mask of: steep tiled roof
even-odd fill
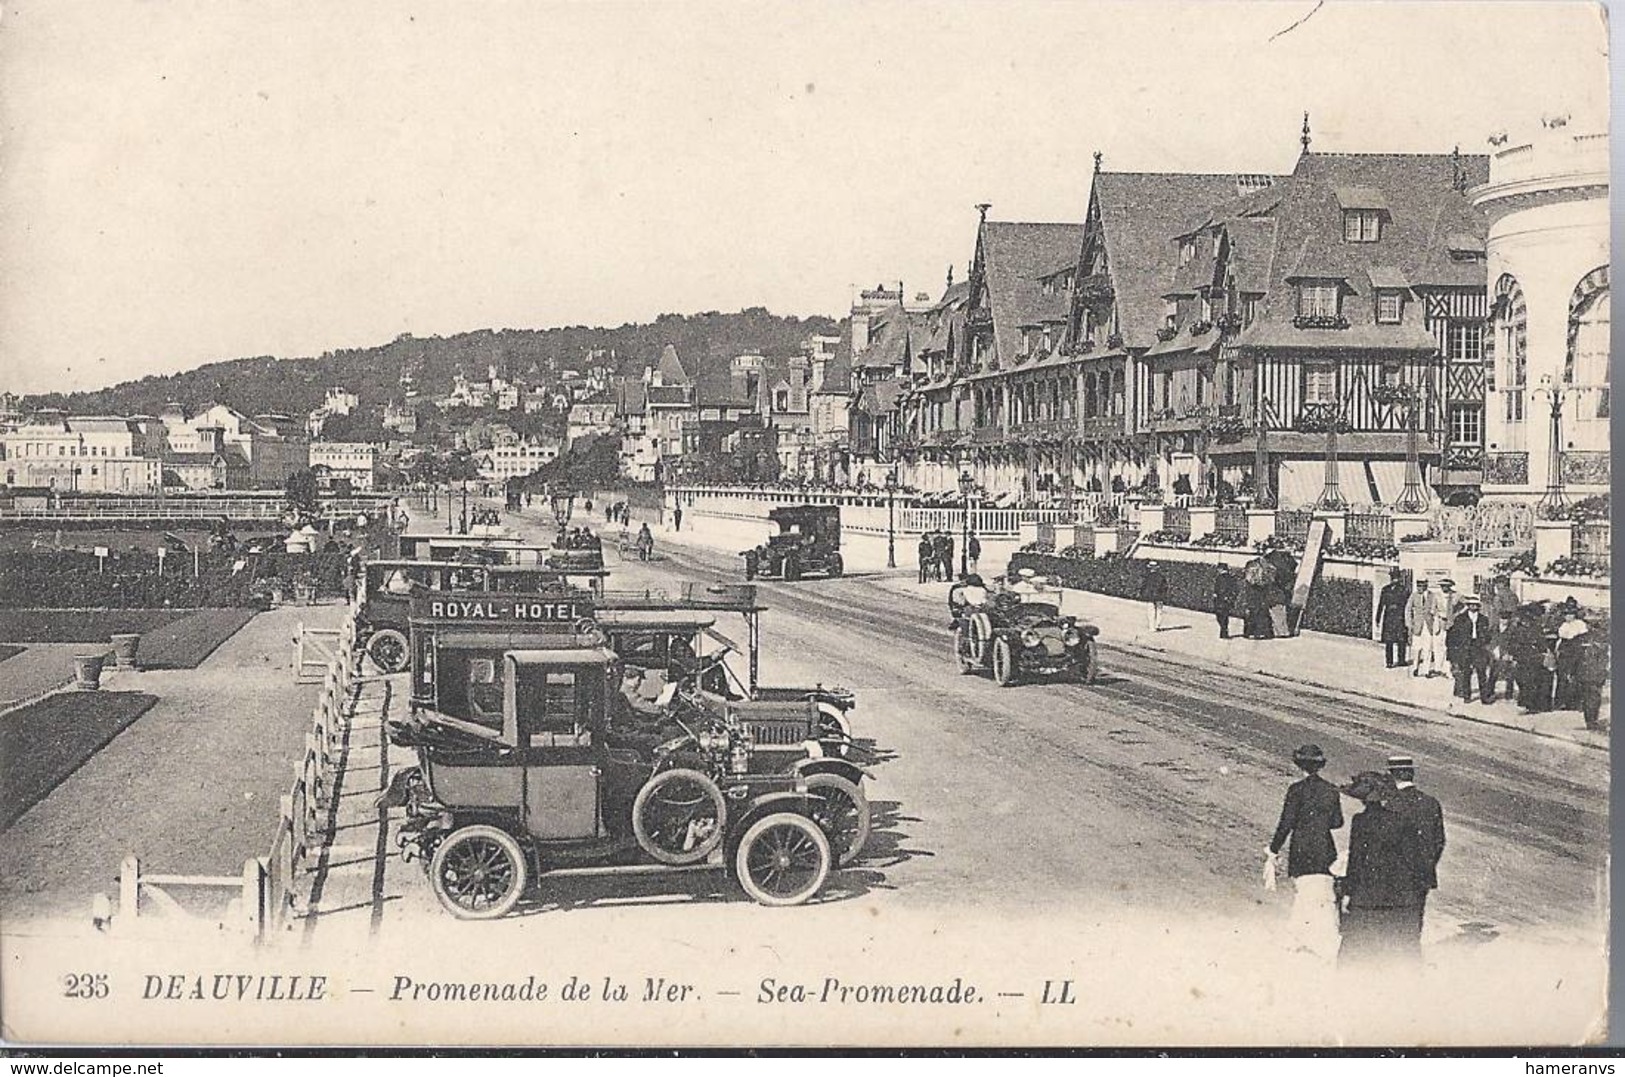
[[[668,386],[689,383],[691,379],[674,345],[668,344],[662,349],[658,367],[658,372],[663,383]]]
[[[1422,348],[1430,346],[1431,337],[1423,331],[1421,303],[1407,303],[1401,326],[1375,325],[1373,282],[1385,286],[1485,285],[1485,263],[1452,259],[1448,237],[1458,233],[1479,237],[1487,234],[1487,221],[1471,204],[1462,189],[1487,178],[1487,158],[1444,155],[1303,154],[1291,178],[1282,185],[1282,198],[1273,211],[1277,232],[1266,296],[1254,324],[1242,335],[1241,343],[1280,346],[1295,341],[1309,346]],[[1297,329],[1292,324],[1297,312],[1296,281],[1308,277],[1343,281],[1345,313],[1352,325],[1346,330]],[[1374,242],[1347,242],[1343,236],[1343,202],[1383,203],[1380,239]],[[1244,261],[1260,260],[1263,251],[1240,251]],[[1245,241],[1239,233],[1235,237],[1238,250]]]
[[[123,433],[132,431],[131,420],[122,417],[100,416],[70,416],[67,421],[69,431],[77,433],[106,433],[110,432]]]
[[[1067,297],[1060,293],[1045,295],[1040,284],[1041,278],[1070,263],[1076,264],[1082,241],[1083,225],[1064,223],[986,222],[981,231],[982,263],[990,299],[997,354],[1012,359],[1021,352],[1019,338],[1022,327],[1067,318]]]
[[[852,350],[852,328],[850,318],[841,322],[839,339],[825,368],[823,381],[817,392],[821,394],[845,395],[851,390]]]
[[[646,408],[646,385],[641,379],[629,378],[620,383],[617,392],[617,410],[619,414],[626,415],[642,414]]]
[[[903,390],[902,386],[897,380],[887,379],[867,385],[860,391],[856,406],[863,412],[872,416],[879,416],[894,410]]]
[[[657,405],[681,405],[686,401],[683,386],[648,386],[647,391],[647,399],[650,404]]]
[[[1177,262],[1177,248],[1173,237],[1190,231],[1193,219],[1202,217],[1205,206],[1211,209],[1238,201],[1238,182],[1234,174],[1135,173],[1103,172],[1094,175],[1093,198],[1098,206],[1121,333],[1128,347],[1147,347],[1153,343],[1164,312],[1163,294],[1168,290]],[[1271,197],[1270,190],[1240,200]]]
[[[926,334],[923,318],[906,312],[900,305],[877,313],[871,319],[869,347],[854,356],[854,366],[864,368],[879,368],[902,369],[911,354],[918,349],[913,339],[917,336],[923,339]]]

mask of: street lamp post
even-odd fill
[[[975,486],[975,480],[968,470],[960,472],[959,485],[963,501],[960,570],[962,577],[969,574],[968,544],[970,529],[971,496]]]
[[[886,479],[888,512],[887,553],[887,569],[896,569],[895,498],[897,483],[897,471],[895,462]]]
[[[1567,504],[1562,471],[1562,437],[1561,428],[1565,389],[1558,387],[1549,374],[1542,378],[1539,388],[1534,390],[1534,395],[1546,395],[1550,402],[1550,419],[1546,490],[1542,498],[1537,504],[1537,513],[1549,518]]]
[[[1424,512],[1427,508],[1430,500],[1422,479],[1419,448],[1419,415],[1420,403],[1414,386],[1406,385],[1402,403],[1406,410],[1407,456],[1404,488],[1393,506],[1396,511],[1413,514]]]

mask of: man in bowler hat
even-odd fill
[[[1319,775],[1327,760],[1319,745],[1309,744],[1299,747],[1291,758],[1306,775],[1288,788],[1279,822],[1267,851],[1272,860],[1287,848],[1287,873],[1294,883],[1293,934],[1302,948],[1328,959],[1335,955],[1338,943],[1337,910],[1331,868],[1338,854],[1332,832],[1344,825],[1338,788]]]

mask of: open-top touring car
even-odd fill
[[[845,566],[840,553],[841,539],[840,507],[836,506],[780,506],[769,511],[769,518],[779,529],[762,545],[742,552],[747,581],[758,577],[780,577],[787,581],[794,581],[809,573],[821,573],[833,577],[842,575]]]
[[[988,672],[999,686],[1009,686],[1022,677],[1068,677],[1090,684],[1098,677],[1097,627],[1063,614],[1042,580],[1028,573],[1013,584],[986,585],[979,576],[968,576],[950,588],[948,601],[954,632],[954,652],[962,673]]]

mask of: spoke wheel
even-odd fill
[[[1088,643],[1086,657],[1082,667],[1082,678],[1085,684],[1093,685],[1097,682],[1099,674],[1099,664],[1097,650],[1093,643]]]
[[[783,579],[788,582],[794,582],[800,578],[800,567],[798,562],[792,558],[787,558],[784,563],[783,572]]]
[[[828,875],[832,857],[829,843],[820,827],[810,819],[797,814],[785,812],[768,815],[752,824],[741,840],[735,859],[736,873],[743,889],[758,903],[771,906],[801,905],[819,891]]]
[[[812,817],[826,836],[837,867],[845,867],[860,856],[869,836],[871,827],[869,805],[861,788],[846,778],[833,774],[817,774],[807,779],[808,794],[813,800]]]
[[[992,672],[995,682],[1002,687],[1008,686],[1014,683],[1016,674],[1014,654],[1009,639],[999,637],[994,640],[992,652]]]
[[[437,898],[446,909],[460,919],[478,920],[498,918],[508,913],[520,899],[527,881],[527,868],[524,853],[512,836],[494,826],[474,825],[457,830],[442,841],[436,850],[430,870],[431,881]]]
[[[383,629],[373,634],[366,643],[366,653],[376,666],[383,672],[392,674],[401,672],[408,668],[409,660],[409,647],[406,637],[399,631],[392,629]]]
[[[838,577],[842,576],[844,569],[844,564],[840,555],[835,555],[830,558],[828,573],[831,577]]]
[[[697,770],[680,768],[661,772],[641,788],[634,802],[632,816],[634,834],[641,848],[659,862],[674,865],[694,864],[703,860],[721,844],[726,820],[726,806],[722,792],[711,778]]]
[[[851,736],[849,723],[844,714],[832,704],[819,704],[816,724],[819,740],[849,740]]]
[[[961,622],[955,629],[954,646],[960,672],[965,675],[977,671],[977,664],[971,656],[972,641],[965,623]]]

